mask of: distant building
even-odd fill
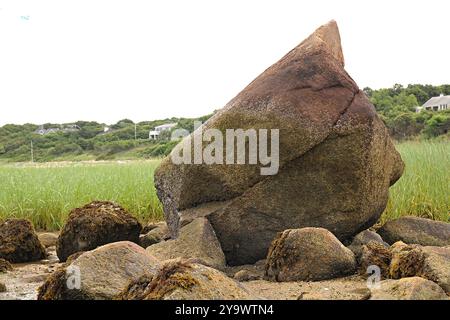
[[[61,130],[60,128],[51,128],[45,129],[42,124],[38,129],[34,131],[34,133],[42,135],[44,135],[57,132]]]
[[[433,97],[426,102],[420,107],[416,107],[416,112],[419,112],[423,110],[430,111],[436,111],[449,110],[450,108],[450,95],[444,96],[442,93],[441,95],[437,97]]]
[[[73,132],[81,130],[81,129],[78,125],[72,124],[68,124],[70,125],[67,125],[62,128],[51,128],[45,129],[42,124],[38,129],[33,132],[36,134],[45,135],[58,132],[60,131],[65,132]]]
[[[72,132],[81,130],[81,129],[78,125],[74,124],[68,124],[70,125],[66,125],[62,130],[64,132]]]
[[[158,126],[157,126],[152,130],[149,133],[149,139],[152,140],[156,140],[162,131],[169,131],[177,125],[177,123],[167,123],[169,124],[165,124]]]

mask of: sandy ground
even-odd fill
[[[0,273],[0,282],[5,284],[7,291],[0,294],[0,300],[33,300],[37,299],[37,288],[43,284],[48,276],[60,265],[56,254],[55,247],[47,248],[48,257],[47,259],[32,263],[18,264],[13,264],[14,270],[6,273]]]
[[[366,300],[370,298],[370,291],[367,286],[366,282],[363,278],[356,276],[351,277],[315,282],[271,282],[262,280],[248,281],[241,284],[256,296],[263,299],[276,300]]]

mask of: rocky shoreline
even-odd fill
[[[174,240],[164,239],[167,228],[164,223],[147,226],[141,230],[154,234],[160,233],[162,237],[157,240],[160,246],[168,242],[166,256],[152,257],[150,248],[156,244],[144,248],[129,241],[113,242],[71,257],[64,263],[58,259],[56,247],[60,233],[37,233],[36,237],[45,245],[46,258],[32,262],[7,264],[4,259],[0,261],[0,300],[73,299],[257,299],[284,300],[357,300],[380,299],[450,299],[450,240],[441,237],[449,232],[450,224],[412,217],[405,217],[387,224],[391,231],[391,235],[405,240],[417,232],[413,230],[406,231],[412,222],[423,230],[429,230],[424,237],[415,237],[415,244],[406,244],[400,240],[389,246],[375,231],[367,230],[357,235],[346,248],[328,230],[317,228],[292,229],[282,233],[273,241],[268,257],[253,264],[238,266],[212,263],[214,256],[206,254],[211,260],[205,259],[202,243],[205,222],[203,217],[184,226],[191,232],[191,239],[184,239],[184,247],[173,246]],[[79,267],[81,278],[81,290],[66,288],[70,275],[70,265]],[[379,284],[370,288],[368,278],[372,276],[367,268],[374,265],[380,268]],[[427,246],[429,239],[440,239],[441,246]],[[341,262],[342,254],[349,257]],[[155,291],[155,282],[161,287]],[[334,250],[327,253],[327,246]],[[211,263],[219,269],[210,268]],[[147,239],[143,233],[140,239]]]

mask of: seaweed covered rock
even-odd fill
[[[409,244],[419,244],[425,246],[446,246],[450,245],[450,223],[441,221],[436,221],[418,217],[406,216],[398,219],[386,222],[377,232],[390,244],[400,241]]]
[[[57,255],[63,263],[70,255],[79,251],[88,251],[108,243],[123,241],[139,242],[139,235],[142,228],[139,222],[129,213],[124,209],[115,203],[94,201],[81,208],[77,208],[72,210],[69,215],[68,220],[58,238],[57,247]]]
[[[280,60],[261,74],[223,108],[174,148],[171,155],[179,155],[185,145],[190,145],[193,150],[194,142],[206,129],[217,129],[225,136],[227,129],[258,130],[279,130],[279,160],[274,172],[261,174],[262,165],[257,164],[227,165],[227,153],[216,155],[220,159],[213,164],[175,163],[170,156],[164,160],[155,173],[155,184],[158,196],[163,205],[166,222],[175,237],[180,227],[180,218],[186,220],[187,211],[212,202],[218,205],[207,216],[217,234],[229,266],[253,263],[265,257],[271,242],[277,233],[290,228],[321,227],[328,229],[342,241],[350,238],[371,226],[379,219],[387,203],[389,186],[395,183],[401,176],[404,165],[390,138],[387,130],[369,99],[346,72],[338,28],[333,20],[317,30]],[[243,140],[241,149],[248,155],[251,147]],[[203,142],[203,150],[208,147],[209,143]]]
[[[429,280],[418,277],[409,277],[398,280],[384,280],[380,282],[380,286],[377,288],[375,287],[371,289],[371,300],[448,300],[448,297],[440,286]]]
[[[4,273],[10,271],[14,270],[13,269],[12,265],[6,260],[2,258],[0,258],[0,273]]]
[[[254,299],[248,291],[237,282],[219,271],[215,269],[183,259],[167,260],[153,278],[146,275],[130,283],[127,288],[119,295],[119,299],[126,300],[235,300]]]
[[[145,293],[147,288],[151,282],[154,276],[153,274],[142,274],[139,278],[129,282],[125,289],[117,295],[114,299],[117,300],[143,300],[145,297]]]
[[[155,258],[151,256],[141,247],[131,242],[125,241],[104,245],[94,250],[71,256],[64,265],[55,271],[39,289],[38,300],[106,300],[113,299],[125,289],[130,281],[136,280],[144,274],[154,275],[159,266],[159,262]]]
[[[429,246],[423,247],[419,245],[407,245],[399,243],[393,246],[392,255],[392,260],[390,266],[390,276],[395,279],[417,276],[433,281],[442,287],[446,293],[450,293],[450,247],[437,247]]]
[[[12,263],[18,263],[35,261],[43,259],[46,257],[46,253],[36,234],[33,226],[30,221],[23,219],[8,219],[0,223],[0,257],[7,260]]]
[[[375,266],[379,267],[381,272],[381,276],[385,279],[389,277],[392,254],[390,247],[386,247],[384,244],[374,241],[370,241],[362,246],[360,255],[357,257],[358,267],[359,274],[364,275],[368,275],[368,268],[371,266]]]
[[[216,237],[215,233],[207,219],[203,218],[198,218],[193,221],[181,229],[178,238],[161,242],[150,246],[146,249],[149,253],[161,261],[179,258],[183,258],[187,259],[192,258],[197,259],[206,265],[218,269],[223,269],[226,263],[224,254],[222,250],[219,242]]]
[[[351,274],[356,270],[356,263],[354,254],[339,241],[332,233],[325,229],[308,227],[308,228],[286,230],[278,234],[270,247],[266,264],[265,277],[270,280],[282,282],[291,281],[313,281],[330,279]]]

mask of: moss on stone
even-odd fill
[[[149,285],[145,300],[161,300],[167,295],[179,288],[184,290],[188,290],[195,285],[199,284],[197,280],[192,277],[188,272],[192,269],[191,265],[187,262],[182,260],[176,260],[163,266],[157,274]]]

